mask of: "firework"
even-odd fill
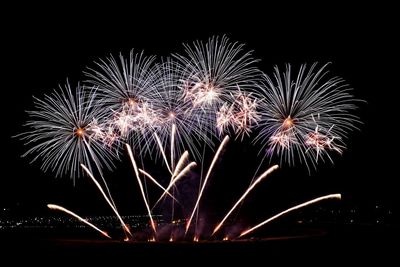
[[[134,169],[135,175],[137,179],[140,189],[145,205],[150,219],[152,228],[156,235],[156,228],[155,223],[153,219],[149,205],[145,195],[141,180],[140,179],[139,175],[139,171],[135,160],[133,156],[132,150],[129,144],[126,144],[126,148],[127,148],[130,159]]]
[[[20,135],[27,145],[32,146],[23,156],[30,154],[36,154],[32,161],[41,160],[43,171],[51,170],[55,172],[57,176],[68,175],[74,179],[82,175],[80,164],[85,164],[90,170],[93,163],[95,164],[101,174],[103,167],[112,169],[116,154],[101,142],[90,137],[96,134],[97,128],[91,125],[95,121],[102,121],[106,115],[96,104],[97,95],[95,90],[89,89],[85,93],[85,88],[78,85],[74,93],[68,83],[65,87],[60,87],[60,90],[56,90],[50,95],[45,95],[43,100],[34,97],[36,111],[28,111],[30,119],[26,124],[31,130]]]
[[[258,60],[253,59],[252,55],[252,51],[244,51],[244,45],[236,42],[231,42],[226,36],[220,37],[212,37],[205,43],[197,41],[192,44],[188,44],[184,45],[186,53],[182,55],[176,54],[174,56],[178,61],[181,66],[180,72],[179,87],[183,89],[184,100],[191,102],[192,110],[198,120],[207,121],[204,126],[212,126],[206,129],[207,134],[222,136],[221,127],[225,129],[227,127],[221,125],[221,117],[217,120],[217,113],[224,114],[225,110],[236,102],[235,96],[239,90],[247,91],[251,88],[254,89],[257,82],[261,77],[261,73],[255,65]],[[214,126],[217,122],[219,125],[218,129]],[[230,117],[231,114],[225,114]],[[231,120],[228,120],[232,126]]]
[[[168,195],[173,199],[175,200],[173,201],[177,201],[175,197],[170,194],[162,185],[158,183],[156,179],[153,178],[150,174],[145,171],[141,169],[138,169],[140,173],[141,173],[147,177],[161,189],[164,191],[162,192]]]
[[[260,78],[260,71],[253,65],[258,61],[252,58],[252,51],[244,52],[244,45],[236,42],[230,42],[228,38],[224,36],[222,38],[216,37],[210,38],[206,44],[198,41],[193,43],[193,45],[184,45],[185,49],[186,55],[173,55],[182,65],[183,76],[182,85],[184,89],[185,98],[191,101],[194,107],[206,109],[211,108],[215,113],[223,103],[232,101],[231,92],[236,91],[238,87],[244,90],[254,87],[254,83]]]
[[[156,139],[159,152],[163,153],[164,162],[166,160],[166,156],[164,151],[169,150],[171,155],[169,167],[173,173],[174,157],[180,157],[185,150],[188,150],[195,159],[201,160],[201,154],[198,149],[202,145],[213,147],[212,137],[209,131],[214,125],[208,124],[211,122],[198,115],[193,109],[192,103],[184,99],[184,91],[178,85],[178,81],[181,74],[180,66],[170,59],[166,59],[162,64],[158,64],[153,70],[154,76],[155,86],[157,93],[155,97],[154,108],[157,112],[158,122],[155,127]]]
[[[157,115],[151,106],[155,101],[156,92],[154,86],[153,74],[150,69],[154,67],[155,56],[146,57],[143,52],[135,53],[132,49],[127,59],[121,53],[118,59],[112,56],[104,60],[96,61],[96,68],[89,68],[86,74],[88,78],[87,82],[91,85],[98,87],[100,97],[102,98],[101,104],[110,114],[108,124],[103,127],[109,129],[112,136],[117,136],[125,142],[129,142],[140,154],[151,153],[147,144],[149,139],[151,139],[151,130],[157,120]]]
[[[207,173],[200,191],[194,207],[189,219],[186,225],[186,229],[185,232],[186,234],[189,228],[190,228],[191,222],[193,218],[194,214],[198,208],[204,190],[206,186],[211,173],[215,164],[221,153],[223,148],[225,147],[229,140],[229,136],[225,136],[214,156]]]
[[[260,119],[261,115],[257,108],[258,104],[258,100],[250,95],[239,90],[232,96],[235,101],[232,104],[224,103],[216,113],[216,125],[219,135],[224,133],[228,133],[231,128],[237,137],[241,136],[241,140],[245,135],[249,136],[253,129]]]
[[[154,210],[154,208],[169,191],[175,184],[175,183],[187,174],[192,168],[196,167],[197,164],[194,162],[192,162],[189,164],[184,168],[175,176],[171,180],[168,186],[165,190],[164,192],[156,202],[153,207]]]
[[[281,74],[280,70],[276,67],[274,77],[264,76],[265,82],[258,93],[261,100],[259,106],[262,116],[259,126],[259,133],[254,142],[261,143],[262,149],[267,148],[267,152],[271,155],[275,154],[290,165],[298,161],[306,164],[307,168],[316,167],[319,158],[323,160],[327,158],[332,161],[330,154],[334,152],[341,153],[349,130],[355,129],[360,120],[350,112],[356,108],[355,104],[356,100],[351,95],[349,86],[340,78],[336,77],[330,78],[325,65],[317,70],[317,64],[313,64],[308,70],[306,65],[301,66],[296,76],[292,75],[291,66],[287,65],[285,73]]]
[[[49,204],[46,206],[50,209],[55,210],[59,210],[68,214],[72,216],[82,222],[86,224],[92,228],[99,232],[106,237],[110,239],[112,238],[105,232],[106,231],[101,230],[97,227],[91,223],[81,217],[73,212],[58,205],[53,204]]]
[[[262,226],[286,214],[290,212],[307,206],[324,200],[331,199],[341,199],[341,194],[329,194],[331,195],[327,195],[313,199],[311,200],[295,206],[284,211],[272,217],[253,227],[241,233],[239,237],[242,237],[252,232]]]
[[[274,77],[263,75],[254,65],[257,61],[252,56],[252,51],[246,52],[243,44],[231,42],[225,37],[212,37],[204,43],[198,41],[185,46],[185,54],[174,56],[159,63],[155,63],[155,57],[147,57],[132,50],[128,56],[111,57],[97,62],[95,68],[89,68],[86,74],[91,88],[78,86],[75,93],[68,85],[41,100],[35,98],[36,111],[27,112],[32,119],[26,123],[31,130],[19,135],[31,148],[23,155],[36,154],[32,161],[41,160],[43,171],[52,170],[59,176],[67,174],[73,178],[83,175],[79,165],[93,181],[117,216],[126,234],[131,234],[118,212],[103,175],[103,169],[112,169],[114,160],[119,158],[121,145],[125,145],[155,234],[148,239],[155,242],[157,234],[148,199],[146,183],[147,178],[162,190],[161,196],[154,204],[153,208],[167,195],[172,198],[172,220],[174,216],[175,194],[177,182],[188,174],[199,162],[201,166],[198,195],[185,227],[185,235],[190,227],[195,213],[199,214],[199,205],[211,174],[231,135],[240,140],[256,132],[254,143],[259,144],[261,151],[266,151],[263,158],[277,156],[283,162],[293,165],[298,162],[305,164],[309,170],[321,161],[333,161],[332,154],[341,154],[344,150],[348,131],[356,129],[359,119],[351,113],[356,107],[350,88],[341,78],[329,76],[325,65],[318,69],[315,63],[309,68],[303,64],[296,75],[292,75],[291,66],[287,65],[285,72],[281,73],[276,66]],[[168,186],[164,187],[144,168],[143,156],[161,158],[171,176]],[[215,228],[212,234],[216,233],[232,213],[258,183],[279,166],[274,165],[255,179],[261,166],[261,162],[248,188]],[[289,212],[325,199],[340,198],[340,193],[321,197],[290,208],[244,232],[239,236],[243,236]],[[220,140],[225,136],[214,155],[205,177],[202,172],[206,148],[214,149],[214,141]],[[93,163],[104,183],[108,196],[93,176]],[[87,221],[60,206],[49,204],[49,208],[61,210],[90,225]],[[198,242],[200,237],[196,217],[193,241]],[[139,169],[134,156],[142,158],[142,165]],[[176,236],[171,232],[170,241],[176,240]],[[91,225],[105,236],[109,237],[106,233]],[[139,175],[143,175],[144,186]],[[189,161],[189,154],[195,160]]]
[[[128,227],[125,223],[117,210],[117,209],[114,203],[111,203],[110,199],[107,196],[101,186],[94,177],[92,173],[90,171],[85,165],[81,164],[81,166],[95,184],[103,196],[106,201],[109,205],[119,220],[120,220],[122,228],[124,229],[125,233],[128,233],[131,237],[132,235]],[[128,238],[128,236],[125,237]]]
[[[279,167],[278,165],[274,165],[257,178],[251,185],[244,193],[234,205],[221,221],[215,228],[212,234],[213,235],[218,231],[229,216],[244,199],[259,182],[260,182],[271,173]]]

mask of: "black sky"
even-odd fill
[[[3,123],[1,134],[3,157],[1,162],[0,207],[22,206],[34,212],[41,209],[45,203],[55,202],[69,206],[86,213],[107,208],[90,182],[81,178],[75,187],[70,179],[55,179],[51,173],[41,173],[38,164],[30,165],[28,159],[19,157],[25,149],[20,140],[10,137],[23,131],[22,125],[27,118],[25,111],[33,108],[32,95],[40,97],[68,79],[73,85],[84,78],[82,72],[86,66],[93,66],[93,60],[121,52],[127,54],[131,48],[162,56],[182,51],[182,43],[224,34],[232,39],[245,43],[247,48],[255,51],[254,56],[262,60],[258,67],[267,73],[271,73],[275,64],[282,66],[286,63],[292,63],[297,66],[302,63],[332,62],[330,69],[333,74],[343,77],[354,89],[355,96],[366,101],[357,112],[363,122],[360,131],[351,133],[348,148],[342,157],[337,157],[334,166],[326,164],[310,176],[304,168],[284,169],[257,192],[270,195],[263,201],[291,199],[305,199],[326,193],[342,192],[349,199],[357,203],[383,202],[392,205],[399,202],[396,184],[398,144],[396,126],[397,120],[398,58],[395,24],[390,15],[372,7],[355,11],[343,9],[302,12],[294,14],[282,10],[278,12],[254,9],[239,9],[234,11],[206,10],[197,13],[192,9],[184,11],[166,12],[161,16],[148,9],[141,11],[137,8],[132,11],[103,13],[80,11],[62,14],[61,10],[50,14],[13,10],[13,18],[2,23],[2,103],[1,108]],[[112,188],[119,202],[134,203],[141,200],[131,195],[139,192],[128,167],[119,165],[120,169],[114,176]],[[247,162],[247,169],[232,169],[231,162],[223,163],[220,168],[227,171],[222,181],[213,183],[209,192],[217,192],[225,188],[223,184],[237,184],[244,183],[236,173],[251,176],[252,158],[233,145],[231,151]],[[136,204],[121,204],[125,210],[134,213]],[[378,19],[376,15],[383,12],[383,16]]]

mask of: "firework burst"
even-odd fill
[[[94,121],[102,121],[106,114],[96,104],[97,95],[95,90],[91,89],[85,92],[84,88],[78,84],[74,93],[68,83],[65,87],[60,87],[60,90],[56,90],[51,94],[45,96],[43,100],[34,97],[36,111],[28,111],[29,117],[32,119],[25,124],[31,130],[19,135],[28,145],[32,146],[23,156],[31,154],[36,154],[32,161],[41,160],[43,171],[51,170],[55,172],[56,176],[69,175],[72,179],[82,175],[80,164],[84,164],[89,167],[94,163],[100,172],[104,166],[111,170],[116,156],[109,147],[90,137],[96,134],[97,128],[92,126]]]
[[[23,155],[36,154],[32,161],[41,160],[43,171],[52,170],[59,176],[67,174],[73,178],[83,175],[80,165],[95,184],[108,204],[119,219],[126,235],[126,240],[130,240],[131,232],[119,214],[103,176],[102,168],[112,169],[114,159],[118,158],[120,147],[126,146],[154,234],[148,241],[158,240],[156,223],[153,219],[146,183],[141,181],[145,176],[161,189],[162,193],[153,206],[157,206],[166,195],[172,199],[172,222],[174,218],[174,207],[179,199],[175,194],[178,189],[177,182],[189,175],[199,162],[201,166],[199,192],[186,222],[185,235],[193,222],[195,226],[193,240],[197,243],[202,235],[197,229],[199,208],[213,170],[232,135],[241,140],[255,131],[257,135],[254,141],[270,156],[276,156],[290,165],[300,162],[306,165],[308,169],[315,168],[319,161],[333,161],[332,153],[341,154],[345,148],[345,141],[350,130],[356,129],[359,119],[351,113],[356,107],[350,88],[341,78],[328,76],[325,65],[319,69],[315,63],[309,68],[304,64],[294,76],[289,64],[283,73],[276,66],[274,77],[264,75],[253,65],[258,61],[252,58],[252,52],[243,51],[244,45],[230,41],[225,37],[211,37],[206,43],[196,42],[191,45],[185,45],[185,55],[173,55],[174,61],[170,58],[155,64],[155,57],[147,57],[132,50],[126,59],[121,55],[117,58],[112,57],[96,62],[96,68],[90,68],[86,73],[90,87],[78,86],[74,93],[69,84],[41,100],[35,98],[36,111],[28,111],[31,120],[25,125],[31,130],[19,135],[31,148]],[[135,158],[146,156],[162,157],[171,178],[168,185],[163,185],[144,169],[144,160],[140,169]],[[254,179],[263,162],[262,160],[249,187],[237,201],[214,229],[213,235],[223,227],[224,223],[239,206],[250,192],[278,166],[273,166]],[[244,232],[240,236],[247,234],[287,213],[320,201],[333,198],[340,199],[339,193],[314,199],[286,210]],[[206,148],[214,148],[214,141],[224,137],[213,157],[205,176],[203,171]],[[49,208],[64,211],[109,237],[106,233],[70,211],[50,203]],[[107,189],[107,194],[94,177],[92,169],[94,163]],[[171,242],[176,240],[175,233],[171,232],[168,237]],[[189,162],[189,155],[196,160]]]
[[[102,99],[101,104],[103,108],[109,111],[110,117],[106,125],[100,125],[104,132],[105,140],[117,142],[122,140],[131,144],[134,149],[142,154],[151,153],[147,144],[151,136],[152,128],[157,121],[157,115],[153,109],[152,105],[156,101],[155,97],[157,93],[155,90],[153,77],[151,69],[155,66],[155,56],[147,57],[142,53],[136,53],[131,49],[128,59],[121,54],[116,58],[112,56],[106,59],[96,62],[97,68],[91,68],[85,73],[88,78],[87,82],[91,85],[98,87],[99,95]]]
[[[171,153],[171,165],[173,165],[173,155],[180,157],[185,150],[189,150],[190,154],[197,159],[201,159],[201,154],[199,151],[199,147],[204,144],[209,147],[213,146],[212,139],[208,131],[215,125],[208,125],[209,121],[202,116],[198,116],[193,109],[192,103],[185,99],[183,90],[178,86],[177,82],[181,74],[180,66],[170,59],[168,59],[163,63],[158,65],[154,68],[155,82],[155,86],[157,93],[156,100],[154,104],[159,119],[156,125],[155,132],[159,138],[163,150],[169,149]]]
[[[244,45],[236,42],[230,42],[226,36],[221,38],[217,37],[210,38],[207,43],[195,42],[191,45],[185,45],[186,55],[174,55],[182,67],[182,77],[180,81],[180,85],[183,90],[185,100],[190,101],[196,114],[203,114],[206,119],[215,123],[215,114],[221,109],[226,102],[230,107],[235,101],[236,92],[240,89],[247,90],[254,87],[256,82],[261,78],[261,72],[253,65],[258,61],[252,58],[252,52],[243,52]]]
[[[260,113],[257,109],[258,103],[258,99],[252,97],[251,93],[244,93],[239,90],[234,96],[232,96],[235,101],[231,104],[225,103],[221,106],[219,110],[216,114],[216,125],[219,135],[226,134],[230,132],[228,131],[233,131],[236,136],[242,139],[246,136],[249,136],[253,129],[258,123],[261,117]]]
[[[351,89],[340,77],[329,78],[325,65],[318,69],[317,64],[313,64],[307,71],[307,65],[302,65],[296,76],[292,75],[291,66],[287,65],[285,72],[281,74],[280,70],[276,67],[274,77],[264,76],[265,81],[259,92],[259,96],[262,101],[259,106],[262,116],[259,133],[254,142],[260,142],[263,149],[267,147],[267,153],[280,157],[281,161],[286,161],[291,166],[297,161],[304,162],[309,170],[311,166],[315,168],[319,160],[332,159],[330,155],[332,152],[341,153],[349,130],[355,129],[360,120],[350,112],[356,108],[356,101],[350,93]]]

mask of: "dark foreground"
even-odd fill
[[[90,266],[99,263],[105,264],[128,263],[132,266],[162,264],[166,266],[197,266],[201,263],[211,267],[216,263],[235,263],[235,265],[241,265],[245,263],[260,263],[262,267],[272,262],[286,262],[307,263],[315,265],[322,265],[335,263],[344,264],[351,262],[358,263],[366,263],[372,261],[385,265],[398,262],[398,245],[399,231],[398,227],[388,226],[361,226],[356,227],[341,227],[324,231],[320,230],[311,232],[262,238],[232,241],[204,241],[196,243],[188,242],[125,242],[117,240],[107,240],[97,236],[86,236],[82,233],[68,234],[33,230],[0,232],[1,256],[2,261],[9,260],[13,263],[26,262],[56,265],[60,263],[75,263],[79,265],[90,262]]]

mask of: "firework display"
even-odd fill
[[[354,98],[351,94],[349,86],[339,77],[329,77],[326,64],[318,69],[317,64],[313,64],[307,71],[307,65],[302,65],[297,74],[293,75],[291,65],[287,64],[285,73],[280,72],[279,68],[275,66],[275,72],[273,78],[265,75],[263,84],[258,91],[262,100],[259,108],[262,115],[259,124],[260,130],[254,141],[261,143],[262,149],[266,149],[267,153],[279,156],[281,160],[291,165],[298,161],[304,163],[308,168],[312,167],[316,168],[318,161],[328,159],[332,161],[330,153],[341,153],[345,147],[344,142],[347,136],[348,131],[357,128],[358,118],[350,112],[356,108]]]
[[[200,174],[199,191],[195,203],[185,215],[186,224],[184,231],[186,236],[194,220],[196,227],[199,205],[214,168],[231,139],[238,141],[249,138],[263,156],[278,160],[280,168],[286,165],[304,164],[309,171],[317,168],[317,164],[328,160],[333,162],[332,154],[342,154],[345,149],[349,131],[357,129],[358,117],[352,113],[356,106],[357,101],[351,93],[351,89],[340,77],[330,77],[326,65],[319,67],[316,63],[308,67],[304,64],[294,73],[289,63],[283,73],[276,66],[274,76],[269,76],[258,69],[251,51],[246,52],[243,45],[224,37],[211,37],[205,44],[199,41],[184,46],[185,52],[159,61],[153,56],[145,56],[143,52],[136,53],[132,50],[127,59],[122,55],[97,61],[85,74],[87,78],[84,86],[78,85],[74,91],[69,84],[42,99],[35,98],[35,111],[28,111],[30,119],[25,125],[30,129],[19,135],[29,148],[24,156],[33,155],[32,161],[41,161],[43,171],[53,170],[57,176],[68,175],[74,179],[86,174],[92,179],[119,220],[125,233],[125,240],[131,240],[134,236],[120,216],[104,178],[103,169],[113,170],[115,160],[120,159],[120,154],[128,154],[149,217],[153,235],[150,240],[157,240],[157,228],[152,216],[152,210],[143,181],[149,180],[162,190],[161,196],[152,204],[153,208],[166,199],[172,202],[172,221],[175,205],[180,205],[176,196],[179,187],[177,182],[192,174],[197,166],[204,166],[206,148],[215,152],[207,172]],[[212,236],[221,229],[229,216],[255,187],[279,166],[275,165],[258,175],[214,229]],[[169,183],[162,182],[153,174],[144,168],[143,158],[160,161],[169,175]],[[340,198],[338,194],[321,197],[289,209],[244,232],[240,236],[246,235],[261,226],[291,211],[325,199]],[[57,205],[49,205],[49,208],[63,211],[77,218],[108,237],[105,233],[73,213]],[[98,174],[101,178],[108,192],[104,191],[96,179]],[[199,241],[199,234],[194,230],[193,240]],[[168,240],[176,240],[172,233]]]

